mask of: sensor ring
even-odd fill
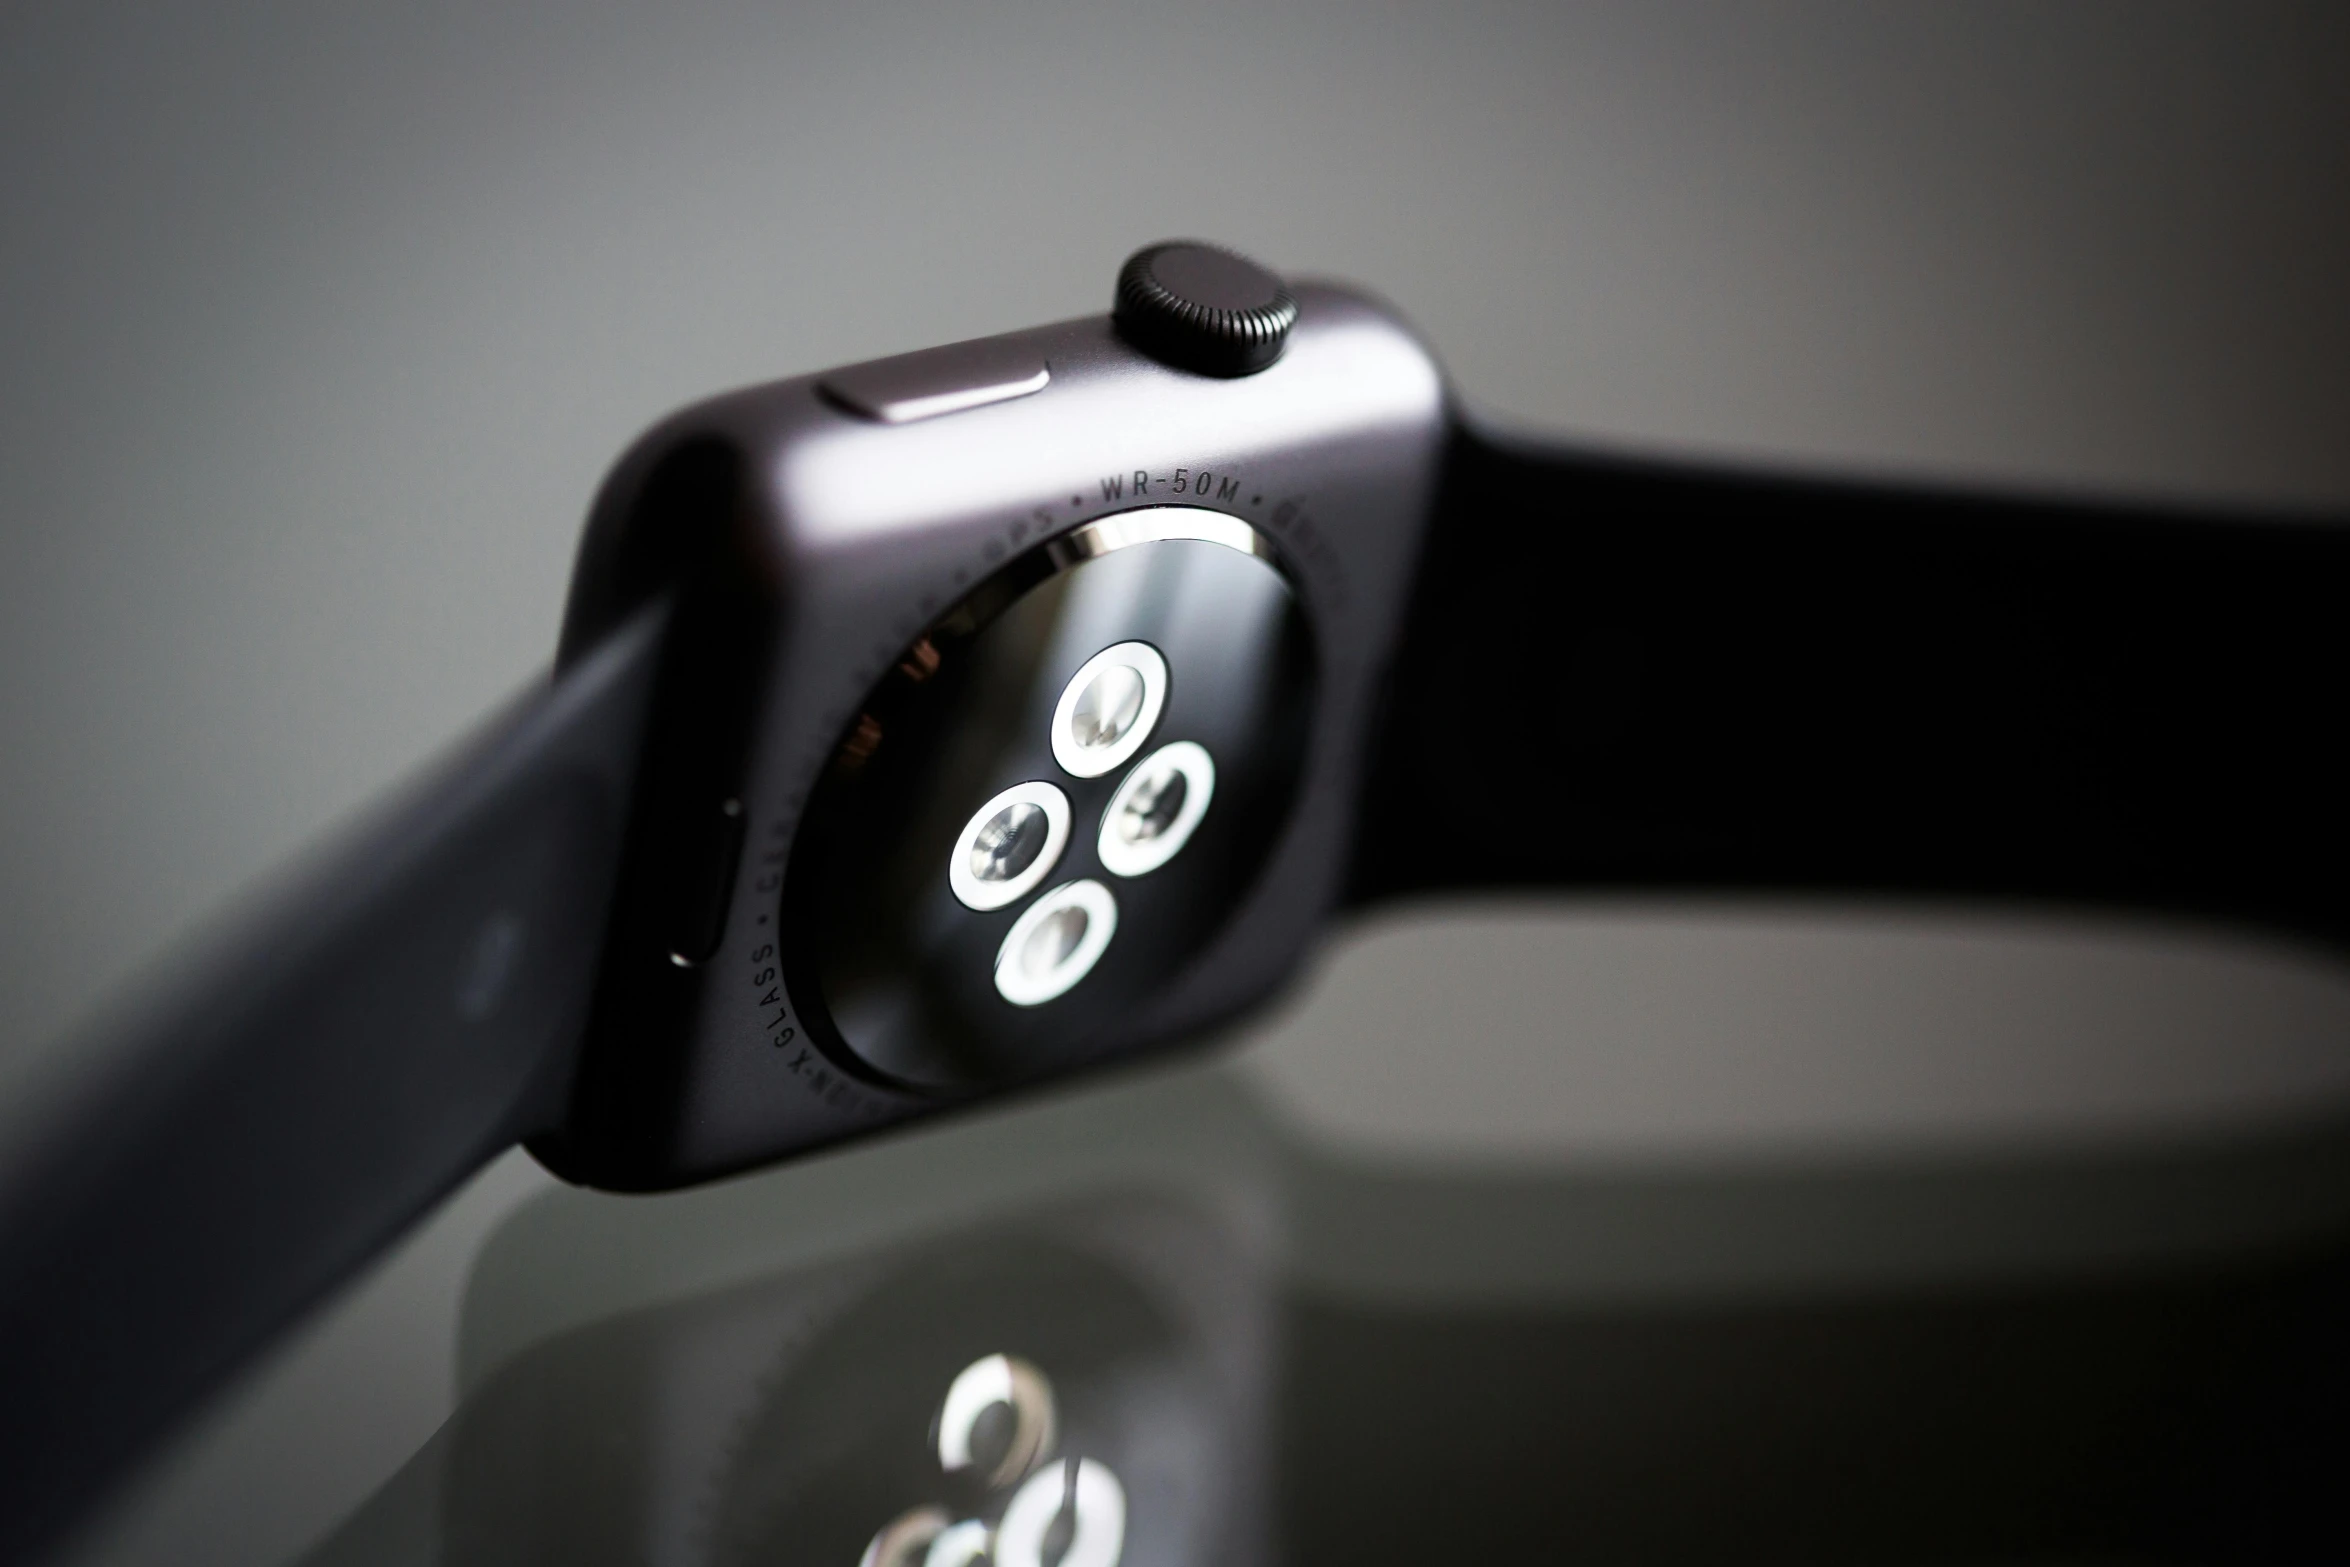
[[[1136,765],[1119,786],[1104,811],[1097,842],[1097,854],[1103,866],[1115,875],[1129,878],[1144,875],[1167,863],[1186,845],[1208,809],[1215,787],[1215,766],[1208,750],[1193,741],[1175,741],[1158,749]],[[1126,830],[1132,817],[1147,821],[1158,814],[1151,796],[1162,796],[1170,782],[1180,782],[1175,810],[1146,836],[1130,836]]]
[[[1056,865],[1070,836],[1071,814],[1067,797],[1053,784],[1040,780],[1020,783],[993,796],[964,824],[948,860],[949,890],[968,908],[985,913],[1017,901],[1044,880]],[[1033,856],[1007,876],[993,877],[983,874],[979,863],[987,852],[981,836],[1001,817],[1009,817],[1020,806],[1042,812],[1046,836]]]
[[[1005,1000],[1022,1007],[1041,1005],[1065,994],[1092,971],[1109,944],[1117,923],[1117,903],[1107,887],[1098,881],[1088,879],[1062,884],[1038,899],[1016,921],[999,948],[994,971],[996,989]],[[1033,943],[1046,939],[1046,925],[1073,912],[1082,922],[1072,943],[1040,965]]]
[[[1169,675],[1164,657],[1146,641],[1126,641],[1104,649],[1089,658],[1067,682],[1056,704],[1049,737],[1056,762],[1074,777],[1093,778],[1111,772],[1131,758],[1148,739],[1165,707]],[[1122,680],[1132,682],[1126,692],[1109,694]],[[1119,696],[1131,695],[1131,705]]]

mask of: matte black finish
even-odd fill
[[[1255,373],[1279,358],[1298,313],[1297,302],[1279,276],[1232,252],[1197,241],[1171,241],[1144,248],[1127,261],[1119,276],[1114,314],[1120,332],[1134,345],[1161,361],[1204,374],[1229,377]]]
[[[616,633],[551,689],[522,705],[380,822],[319,860],[246,923],[233,942],[76,1064],[29,1138],[0,1154],[0,1561],[25,1559],[197,1397],[487,1159],[555,1114],[589,999],[662,618],[656,609]]]
[[[2263,925],[2339,947],[2350,934],[2350,767],[2335,719],[2350,683],[2350,530],[2324,520],[2235,517],[1757,477],[1462,438],[1421,570],[1367,791],[1351,895],[1359,903],[1451,888],[1555,886],[1707,887],[2063,901]]]

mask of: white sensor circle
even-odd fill
[[[949,1515],[935,1506],[923,1506],[912,1509],[883,1527],[869,1543],[860,1559],[859,1567],[922,1567],[934,1543],[949,1526]]]
[[[980,912],[1003,907],[1026,895],[1050,873],[1068,841],[1071,821],[1068,800],[1055,785],[1033,780],[1016,785],[989,799],[964,825],[949,856],[948,879],[953,894],[966,906]]]
[[[994,972],[997,990],[1007,1001],[1019,1006],[1035,1006],[1058,998],[1085,977],[1098,962],[1114,933],[1118,916],[1114,897],[1103,883],[1087,879],[1054,887],[1022,913],[1000,945]]]
[[[931,1541],[921,1561],[921,1567],[968,1567],[987,1561],[992,1541],[992,1531],[979,1519],[967,1519],[943,1530]]]
[[[1209,753],[1194,741],[1176,741],[1161,748],[1139,763],[1119,786],[1104,813],[1096,850],[1104,868],[1121,877],[1136,877],[1161,867],[1185,846],[1207,811],[1215,785],[1215,768]]]
[[[1057,703],[1051,725],[1051,744],[1056,761],[1074,777],[1089,778],[1109,773],[1132,757],[1147,740],[1164,707],[1169,678],[1162,654],[1145,642],[1124,642],[1102,650],[1086,662],[1067,683]]]
[[[1107,1466],[1088,1458],[1054,1464],[1037,1472],[1014,1495],[997,1530],[994,1559],[998,1567],[1044,1567],[1046,1536],[1065,1509],[1072,1513],[1070,1536],[1058,1559],[1058,1567],[1116,1567],[1122,1555],[1126,1517],[1126,1498],[1121,1483]]]
[[[967,1366],[951,1383],[938,1415],[936,1450],[941,1469],[950,1474],[973,1468],[978,1460],[971,1446],[982,1417],[992,1408],[1007,1407],[1013,1419],[1013,1431],[984,1480],[992,1488],[1001,1488],[1022,1479],[1053,1446],[1056,1428],[1055,1403],[1050,1383],[1039,1369],[1027,1361],[998,1353],[984,1357]]]

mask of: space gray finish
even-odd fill
[[[831,372],[819,382],[821,391],[851,410],[890,424],[911,423],[1040,392],[1050,381],[1050,369],[1042,354],[1021,342],[999,338],[929,349]]]
[[[690,970],[669,962],[655,932],[629,926],[660,877],[661,846],[642,845],[624,874],[619,931],[566,1127],[532,1145],[563,1175],[607,1186],[658,1187],[710,1176],[916,1114],[940,1103],[846,1073],[807,1040],[809,998],[778,989],[771,959],[774,912],[809,789],[874,684],[931,620],[1021,552],[1097,518],[1147,504],[1180,503],[1226,510],[1274,540],[1315,630],[1322,685],[1303,790],[1289,830],[1216,943],[1097,1051],[1101,1061],[1196,1032],[1233,1014],[1283,981],[1337,895],[1350,851],[1354,782],[1376,683],[1390,648],[1449,435],[1450,397],[1430,353],[1390,312],[1341,287],[1304,284],[1286,353],[1264,372],[1216,380],[1151,363],[1093,317],[1001,340],[1052,365],[1052,384],[1031,397],[894,427],[842,413],[812,376],[733,394],[666,420],[625,456],[600,497],[582,545],[565,646],[585,648],[647,595],[670,590],[682,568],[647,542],[705,525],[723,532],[704,552],[720,565],[683,589],[681,627],[733,616],[748,629],[713,654],[729,670],[755,669],[728,724],[744,746],[693,788],[743,801],[747,849],[716,955]]]

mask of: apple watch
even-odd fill
[[[0,1159],[0,1558],[38,1549],[207,1389],[495,1152],[520,1140],[565,1179],[630,1192],[694,1183],[1202,1036],[1280,988],[1334,916],[1388,900],[1476,889],[1641,887],[2064,902],[2247,925],[2337,950],[2350,924],[2350,776],[2335,740],[2350,663],[2350,534],[2337,521],[1979,494],[1648,462],[1496,435],[1463,413],[1432,353],[1392,309],[1348,287],[1285,280],[1215,246],[1172,241],[1126,262],[1110,313],[729,393],[663,420],[617,462],[587,521],[553,679],[224,936],[214,957],[15,1106]]]

